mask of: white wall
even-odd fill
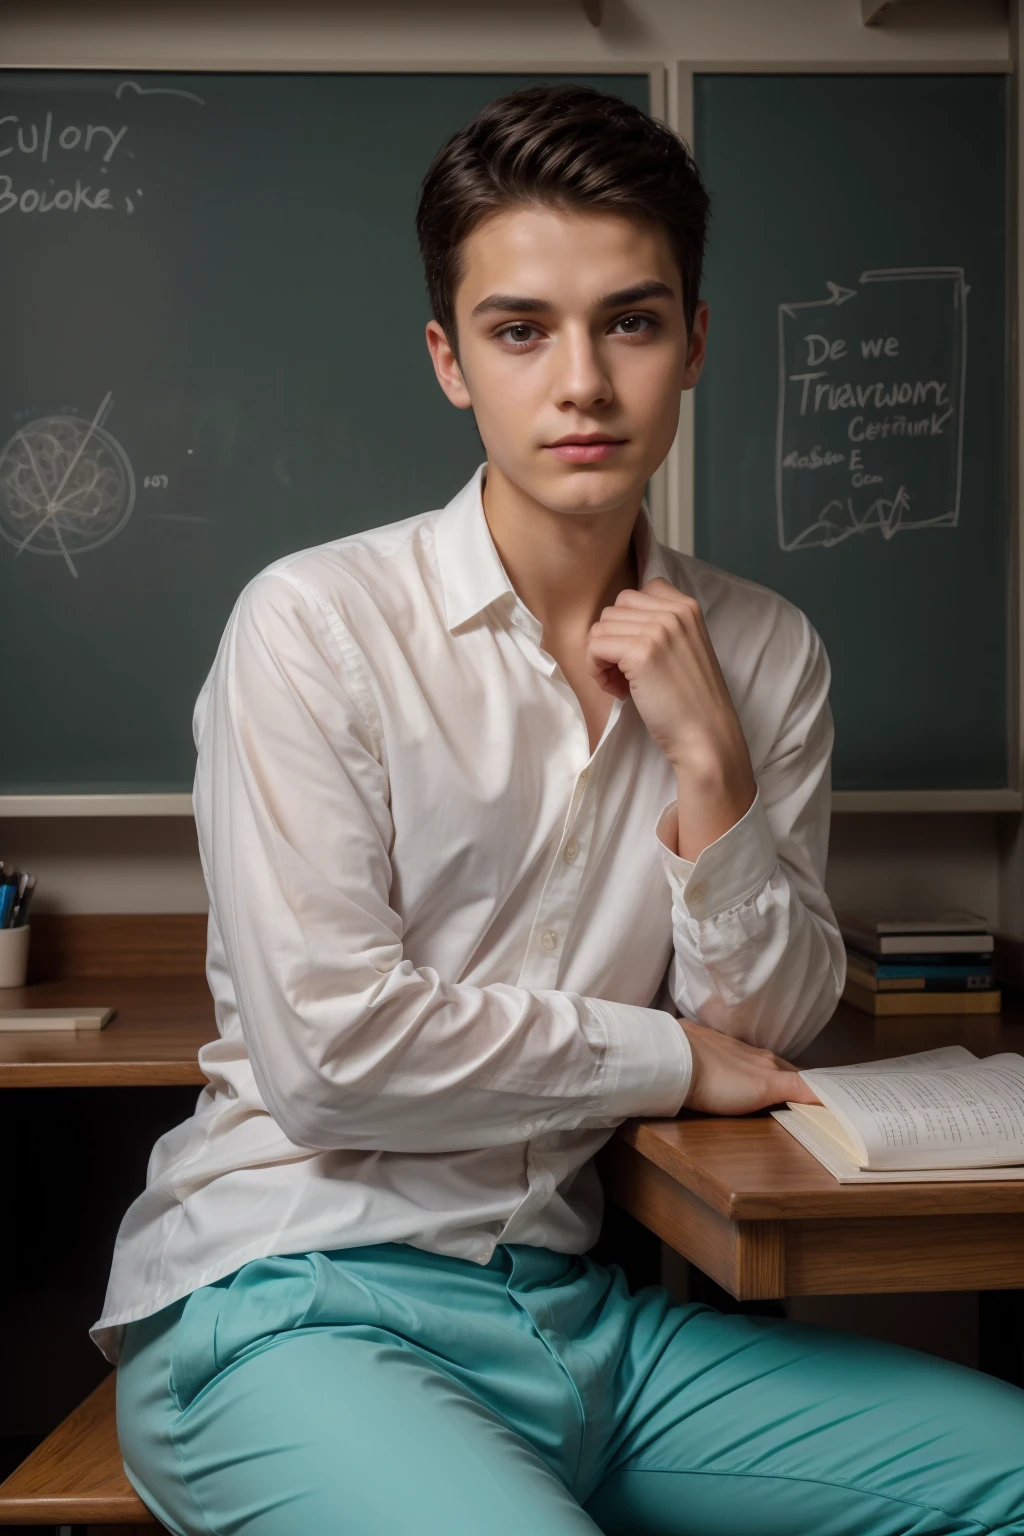
[[[997,0],[900,0],[877,28],[862,27],[859,0],[607,0],[603,27],[592,28],[577,0],[323,0],[323,4],[212,0],[209,4],[48,2],[44,0],[7,0],[0,14],[0,62],[3,66],[100,67],[340,67],[350,61],[472,61],[500,68],[527,62],[594,65],[603,60],[837,62],[891,64],[952,60],[1003,61],[1011,56],[1007,8]],[[1016,835],[1021,818],[980,813],[841,814],[834,817],[827,884],[834,905],[933,902],[974,907],[995,923],[1024,927],[1015,879],[1001,879],[1000,845]],[[0,827],[0,856],[39,873],[41,911],[190,911],[206,906],[193,829],[185,819],[12,820]]]

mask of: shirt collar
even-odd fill
[[[504,569],[489,530],[483,508],[482,489],[486,461],[479,465],[469,481],[442,510],[435,526],[435,542],[449,631],[453,631],[496,601],[509,595],[516,604],[520,601]],[[634,527],[639,587],[656,576],[672,582],[662,546],[656,538],[647,503],[643,499]]]

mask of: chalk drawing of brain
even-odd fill
[[[53,415],[37,419],[17,430],[0,452],[0,534],[20,552],[61,556],[76,575],[70,555],[95,548],[113,537],[127,522],[135,501],[134,471],[122,447],[104,428],[74,415]]]

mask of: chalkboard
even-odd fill
[[[1008,660],[1013,624],[1008,468],[1007,82],[1003,76],[703,76],[695,79],[695,149],[714,202],[704,290],[710,309],[708,361],[695,398],[695,550],[705,559],[781,592],[805,611],[825,641],[832,666],[833,787],[838,790],[988,789],[1008,786]]]
[[[0,569],[5,635],[0,790],[7,793],[187,791],[194,775],[191,712],[232,604],[249,577],[286,552],[444,505],[484,456],[469,413],[452,408],[436,383],[423,336],[429,310],[413,224],[418,185],[436,149],[487,102],[529,81],[578,79],[648,108],[647,74],[122,74],[0,73]]]

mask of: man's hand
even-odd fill
[[[821,1103],[794,1066],[765,1049],[756,1048],[707,1026],[680,1017],[679,1022],[686,1034],[692,1051],[693,1067],[690,1088],[685,1101],[685,1107],[716,1115],[739,1115],[784,1102]]]
[[[654,578],[641,589],[623,588],[612,607],[606,607],[588,633],[587,662],[591,674],[613,697],[631,697],[648,731],[675,767],[680,811],[676,850],[681,857],[695,860],[701,851],[738,821],[755,800],[757,785],[744,733],[697,601],[661,578]]]
[[[606,691],[621,699],[630,694],[649,732],[676,768],[697,779],[720,777],[722,765],[743,764],[750,770],[749,754],[741,726],[697,601],[661,578],[654,578],[641,589],[623,588],[612,607],[606,607],[588,633],[587,658],[589,671]]]

